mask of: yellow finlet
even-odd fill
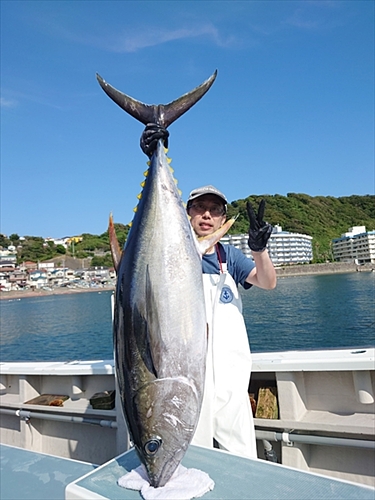
[[[143,189],[146,183],[145,179],[144,182],[143,180],[141,184],[140,182],[140,185]]]
[[[134,213],[136,213],[138,209],[138,207],[135,207],[133,210]]]
[[[143,173],[144,177],[147,177],[149,173],[149,170],[148,169]]]
[[[137,199],[139,199],[139,201],[142,197],[142,193],[140,193],[137,195]]]

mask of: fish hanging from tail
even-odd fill
[[[116,373],[122,407],[131,437],[138,455],[146,470],[151,486],[163,487],[179,465],[195,432],[202,401],[204,387],[207,334],[201,262],[201,256],[225,234],[234,221],[230,220],[215,234],[198,241],[193,232],[183,203],[170,167],[163,143],[160,139],[149,164],[139,201],[124,249],[119,248],[111,215],[109,231],[113,259],[117,274],[113,329]],[[167,127],[195,104],[210,88],[216,77],[216,72],[197,88],[166,105],[148,105],[138,101],[115,89],[97,75],[100,86],[115,103],[143,124],[154,123]]]

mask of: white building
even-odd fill
[[[76,276],[74,270],[67,268],[63,267],[65,268],[58,268],[48,272],[48,276],[49,282],[52,286],[61,286],[62,284],[66,284],[75,280]]]
[[[36,288],[40,289],[48,285],[48,279],[47,272],[43,270],[35,270],[30,272],[29,277],[28,285],[32,288]]]
[[[40,269],[45,270],[50,272],[54,270],[55,266],[54,262],[38,262],[38,269]]]
[[[62,238],[56,238],[48,237],[44,239],[44,242],[48,243],[49,242],[53,242],[55,246],[60,245],[61,245],[65,248],[68,248],[68,242],[69,238],[68,237]]]
[[[229,235],[228,234],[221,238],[220,242],[224,244],[228,244],[232,245],[242,251],[246,257],[251,258],[252,258],[250,249],[248,246],[248,234],[245,234]]]
[[[274,265],[297,264],[307,263],[311,262],[313,258],[312,243],[312,237],[308,235],[283,231],[281,226],[276,225],[267,244],[267,248],[271,259]],[[227,235],[222,238],[220,242],[230,244],[238,248],[249,258],[251,258],[251,251],[248,246],[248,234],[240,234],[238,235]]]
[[[13,264],[16,264],[17,258],[17,254],[16,250],[14,246],[9,246],[8,249],[4,249],[0,250],[0,262],[3,261],[11,261],[15,263]]]
[[[274,229],[267,246],[270,257],[274,265],[297,264],[302,264],[311,262],[313,258],[312,241],[312,237],[308,235],[283,231],[281,226],[275,225]]]
[[[375,263],[375,231],[370,231],[366,232],[366,226],[355,226],[351,228],[339,238],[332,240],[332,248],[334,260],[341,262],[355,262],[359,264],[370,263]]]

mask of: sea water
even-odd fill
[[[252,352],[318,349],[360,348],[375,346],[375,273],[362,272],[344,274],[291,277],[279,278],[276,290],[266,291],[253,287],[247,291],[241,291],[243,303],[243,312]],[[111,359],[113,355],[111,315],[111,292],[104,291],[8,300],[0,300],[0,324],[1,328],[0,361],[61,361]]]
[[[250,291],[242,293],[244,316],[252,351],[256,352],[317,349],[332,349],[375,346],[375,273],[366,272],[344,274],[304,276],[279,278],[276,289],[268,291],[253,287]]]

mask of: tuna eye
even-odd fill
[[[144,448],[145,451],[148,456],[152,456],[156,454],[161,445],[161,439],[159,438],[157,439],[153,439],[145,443]]]

